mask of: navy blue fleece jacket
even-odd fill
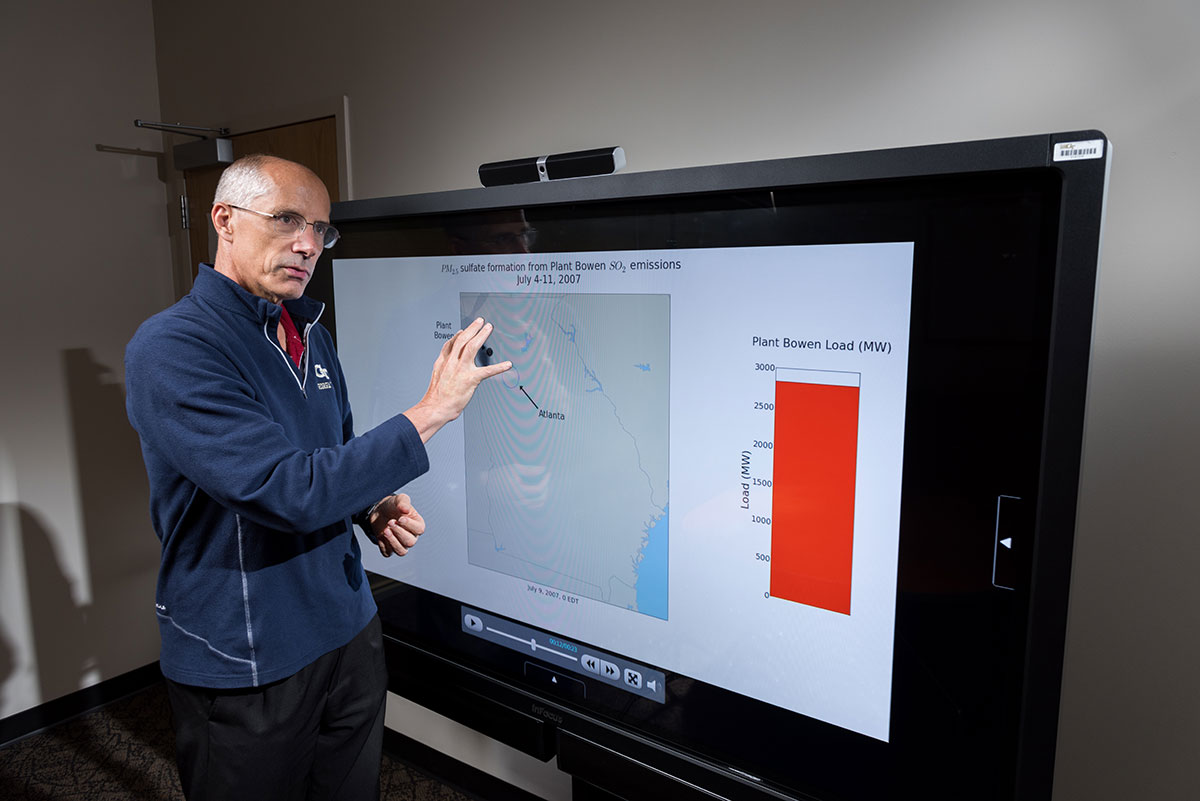
[[[277,343],[280,307],[250,293],[209,266],[202,264],[193,290],[179,302],[143,323],[126,349],[127,412],[140,437],[149,480],[151,521],[163,547],[155,604],[162,638],[161,669],[168,678],[186,684],[223,688],[257,686],[288,677],[327,652],[348,643],[371,619],[376,608],[365,578],[351,517],[429,469],[425,448],[410,421],[401,414],[355,438],[344,378],[328,331],[316,323],[324,305],[307,298],[284,302],[306,341],[299,370]]]

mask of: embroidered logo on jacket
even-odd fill
[[[329,380],[329,374],[328,370],[318,363],[314,363],[314,370],[315,374],[318,379],[325,379],[318,383],[317,387],[321,390],[331,389],[333,384]]]

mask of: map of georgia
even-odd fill
[[[463,321],[482,316],[495,326],[487,344],[491,361],[512,360],[514,369],[482,385],[464,413],[468,554],[471,564],[667,620],[668,614],[668,491],[670,310],[669,295],[605,294],[461,293],[460,300]]]

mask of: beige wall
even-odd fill
[[[0,131],[4,189],[0,203],[3,255],[0,279],[0,341],[4,342],[3,389],[0,393],[0,718],[157,660],[158,638],[152,607],[158,548],[147,518],[146,480],[135,438],[123,410],[123,347],[141,320],[171,301],[170,255],[167,246],[164,186],[156,157],[121,151],[161,150],[160,136],[133,128],[133,118],[159,115],[150,0],[122,0],[101,4],[78,0],[7,4],[0,32],[0,65],[4,118]]]
[[[472,186],[481,161],[615,144],[625,147],[631,171],[1091,127],[1103,128],[1116,145],[1099,297],[1055,799],[1191,798],[1195,787],[1190,766],[1200,734],[1200,594],[1194,578],[1200,559],[1196,403],[1200,396],[1200,274],[1191,235],[1200,214],[1200,8],[1191,0],[1064,2],[714,2],[710,0],[587,2],[290,3],[286,20],[276,4],[58,0],[7,9],[0,58],[4,76],[4,260],[0,312],[8,363],[0,437],[0,717],[85,683],[155,659],[156,637],[149,612],[155,553],[144,513],[144,478],[118,408],[122,348],[138,321],[170,301],[165,193],[151,158],[96,151],[95,144],[160,150],[160,139],[129,125],[134,116],[228,126],[291,121],[346,94],[354,196],[366,197]],[[459,743],[491,770],[526,775],[526,767],[432,720],[409,733]],[[555,795],[554,778],[520,779]],[[396,712],[389,720],[402,729],[414,716]]]

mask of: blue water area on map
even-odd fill
[[[651,521],[646,530],[646,538],[641,551],[641,559],[637,567],[636,595],[637,599],[637,611],[665,620],[668,620],[668,551],[669,503],[664,509],[662,516]]]

